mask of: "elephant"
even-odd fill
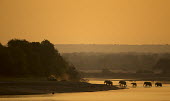
[[[119,81],[119,85],[123,87],[124,87],[128,86],[126,85],[126,81]]]
[[[114,83],[110,80],[105,80],[104,83],[106,85],[112,86],[113,84]]]
[[[152,87],[152,83],[150,82],[144,82],[143,86],[148,87],[146,86]]]
[[[137,83],[131,83],[133,87],[136,87],[137,85]]]
[[[162,83],[156,82],[155,85],[156,87],[160,86],[158,87],[162,87]]]

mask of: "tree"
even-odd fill
[[[0,45],[0,70],[0,76],[23,76],[37,76],[46,77],[52,74],[54,74],[60,77],[64,75],[67,75],[71,78],[68,79],[72,79],[78,77],[78,72],[74,66],[70,66],[68,62],[63,59],[63,58],[54,47],[54,46],[50,41],[46,40],[42,41],[41,43],[37,42],[29,42],[25,40],[24,40],[13,39],[8,42],[7,47],[6,47],[1,44]]]

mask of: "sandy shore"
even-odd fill
[[[21,95],[38,94],[45,94],[54,92],[57,93],[75,92],[90,92],[99,91],[114,90],[121,89],[115,86],[107,86],[103,84],[93,84],[81,82],[69,82],[65,81],[61,82],[53,81],[36,81],[32,82],[30,81],[26,82],[22,81],[15,81],[11,82],[0,82],[0,95]]]

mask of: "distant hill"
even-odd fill
[[[56,44],[55,46],[59,51],[61,53],[65,53],[84,52],[106,53],[114,53],[129,52],[146,53],[170,53],[170,45],[120,45],[104,44]]]

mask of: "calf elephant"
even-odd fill
[[[150,82],[144,82],[143,86],[148,87],[146,86],[152,87],[152,83]]]
[[[126,81],[119,81],[119,85],[123,87],[124,87],[128,86],[126,85]]]
[[[133,87],[136,87],[137,85],[137,83],[131,83]]]
[[[110,80],[106,80],[105,79],[104,84],[111,86],[113,85],[113,82]]]
[[[156,82],[155,85],[157,87],[162,87],[162,83],[160,83]]]

